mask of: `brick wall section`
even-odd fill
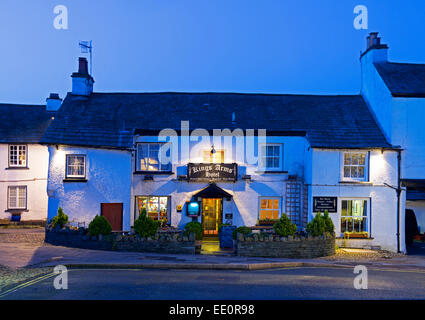
[[[237,247],[236,251],[238,256],[268,257],[291,258],[306,258],[306,259],[324,256],[329,256],[335,254],[335,238],[329,235],[318,237],[287,237],[287,238],[269,235],[260,235],[256,234],[247,236],[238,233]]]
[[[171,253],[195,254],[196,241],[193,236],[189,238],[180,236],[177,234],[158,234],[153,238],[146,239],[133,235],[125,236],[112,234],[107,236],[95,237],[91,237],[83,232],[72,230],[50,230],[46,229],[46,234],[45,241],[50,244],[71,247],[87,249],[121,251],[144,252]]]

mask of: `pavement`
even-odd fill
[[[338,255],[313,259],[291,259],[275,258],[241,257],[227,254],[223,255],[209,254],[192,255],[186,254],[163,254],[155,253],[121,252],[83,249],[55,246],[49,244],[31,243],[0,243],[0,264],[13,269],[29,267],[36,268],[53,267],[57,265],[63,265],[73,268],[136,268],[167,269],[191,269],[254,270],[290,267],[351,267],[361,264],[369,267],[395,269],[425,270],[425,256],[419,255],[396,255],[392,257],[370,259],[365,252],[365,258],[356,257],[352,259],[338,259]]]

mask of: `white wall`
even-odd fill
[[[12,213],[6,212],[8,204],[7,202],[8,186],[27,186],[27,212],[22,212],[21,217],[21,221],[30,220],[46,220],[47,216],[47,194],[46,189],[47,183],[48,161],[49,157],[47,147],[35,144],[31,144],[27,145],[28,149],[27,156],[28,169],[8,169],[8,144],[0,144],[0,219],[10,219]]]
[[[58,151],[55,146],[49,146],[50,163],[49,170],[49,179],[47,188],[49,197],[48,218],[53,218],[57,213],[58,208],[62,207],[64,211],[74,223],[81,222],[85,222],[86,226],[96,215],[100,215],[100,211],[101,203],[123,203],[123,229],[128,231],[130,228],[131,172],[131,153],[127,151],[64,146],[60,146]],[[65,168],[66,154],[86,154],[86,174],[87,182],[62,182],[65,178]]]
[[[369,199],[370,205],[370,223],[369,228],[374,245],[379,245],[384,249],[396,251],[397,247],[397,240],[396,236],[397,228],[397,195],[395,190],[385,185],[384,182],[397,188],[397,152],[387,151],[383,153],[379,150],[374,150],[370,151],[370,157],[369,166],[370,178],[369,182],[351,183],[341,183],[342,179],[342,162],[343,150],[332,150],[314,149],[312,157],[312,177],[310,199],[310,208],[309,212],[312,212],[312,198],[315,196],[330,196],[338,197],[338,212],[330,214],[336,229],[336,233],[337,237],[342,235],[340,231],[341,207],[341,199],[346,198],[354,199],[361,198]],[[404,231],[404,208],[403,205],[400,211],[401,216],[400,227],[400,231]],[[401,247],[404,251],[404,239],[401,243]],[[352,242],[358,241],[356,240],[349,240]]]
[[[282,208],[285,212],[286,183],[289,175],[296,175],[303,180],[304,172],[304,159],[308,141],[303,137],[267,137],[267,143],[282,143],[284,150],[283,170],[288,173],[281,173],[261,174],[257,165],[247,164],[245,160],[240,161],[240,153],[236,156],[236,138],[232,142],[224,140],[222,146],[215,143],[215,149],[225,149],[225,163],[238,162],[238,179],[237,183],[217,182],[218,186],[234,196],[231,202],[224,200],[223,213],[233,213],[233,223],[238,226],[243,225],[252,226],[257,224],[259,197],[264,196],[280,197],[282,201]],[[199,163],[203,162],[202,156],[195,151],[211,150],[211,142],[204,136],[197,141],[193,141],[190,146],[190,155],[186,156],[179,151],[173,159],[172,169],[173,175],[153,175],[154,181],[143,181],[144,175],[134,173],[132,189],[133,198],[132,205],[132,219],[134,219],[135,201],[134,196],[171,196],[171,224],[182,228],[192,219],[186,216],[184,210],[177,213],[177,205],[184,205],[186,201],[191,200],[191,196],[208,185],[208,182],[196,182],[178,181],[176,176],[187,174],[187,162]],[[148,137],[137,137],[136,142],[153,142],[158,141],[158,137],[154,136]],[[252,181],[248,182],[240,179],[243,174],[251,175]],[[253,147],[257,148],[258,140]],[[133,171],[136,166],[133,160]],[[181,137],[177,140],[181,143]]]

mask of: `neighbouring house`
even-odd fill
[[[0,220],[13,221],[42,222],[47,220],[47,193],[48,163],[49,159],[48,148],[40,143],[41,138],[55,115],[55,111],[60,107],[61,101],[57,94],[52,94],[47,100],[47,105],[32,105],[0,104],[0,120],[2,124],[0,128]]]
[[[79,71],[72,75],[72,91],[67,95],[42,139],[42,143],[48,146],[49,162],[47,191],[48,197],[48,219],[54,218],[60,206],[76,225],[87,225],[95,215],[103,215],[110,221],[114,231],[130,231],[143,208],[152,219],[181,228],[189,221],[197,220],[204,225],[204,236],[215,236],[221,223],[252,226],[266,224],[286,213],[302,230],[316,213],[328,210],[335,226],[336,235],[342,245],[356,247],[375,247],[395,251],[406,251],[403,239],[405,191],[399,192],[398,157],[401,147],[390,143],[363,95],[298,95],[276,94],[209,93],[93,93],[93,78],[88,74],[86,58],[79,58]],[[365,235],[364,239],[342,239],[347,232]]]
[[[371,33],[367,40],[367,50],[361,55],[362,87],[361,93],[373,112],[388,142],[392,145],[401,146],[400,157],[400,183],[402,188],[407,188],[405,208],[413,210],[421,233],[425,233],[425,133],[423,121],[425,117],[425,64],[397,63],[388,61],[388,46],[381,43],[378,33]]]

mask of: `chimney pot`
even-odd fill
[[[88,66],[87,59],[84,57],[80,57],[79,60],[79,68],[78,73],[79,73],[83,75],[88,75]]]

